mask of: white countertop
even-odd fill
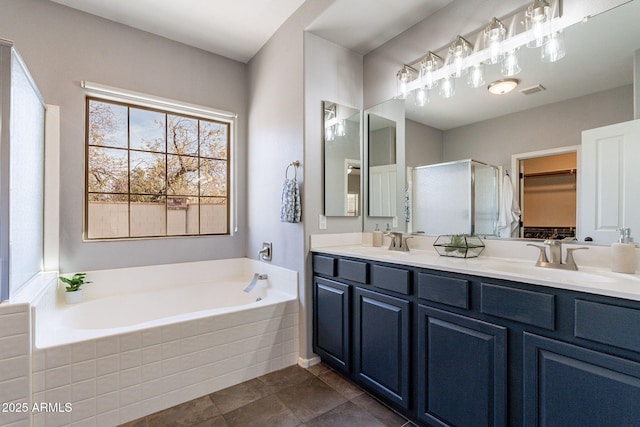
[[[440,256],[432,249],[413,249],[409,252],[390,251],[385,247],[374,247],[364,244],[313,247],[312,251],[336,255],[431,269],[520,282],[576,291],[640,301],[640,275],[615,273],[604,268],[583,266],[577,271],[535,267],[535,259],[528,261],[514,259],[484,256],[469,259]]]

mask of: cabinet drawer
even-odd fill
[[[365,284],[368,283],[368,266],[366,262],[342,259],[338,259],[338,276],[341,278],[352,281]]]
[[[512,288],[484,283],[481,283],[481,311],[483,313],[551,330],[555,329],[555,295]]]
[[[387,290],[407,295],[411,294],[410,283],[411,272],[408,270],[377,265],[373,265],[372,270],[372,285],[378,288]]]
[[[465,309],[469,309],[469,281],[467,280],[444,277],[432,274],[420,273],[418,276],[418,296],[419,298]]]
[[[335,276],[336,270],[336,259],[332,257],[320,255],[313,255],[313,269],[314,273],[322,274],[329,276]]]
[[[640,335],[638,332],[640,329],[640,310],[593,302],[582,300],[575,300],[575,325],[574,336],[605,344],[606,344],[633,351],[640,352]]]

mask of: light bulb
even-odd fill
[[[503,23],[494,17],[491,22],[484,31],[484,46],[490,50],[490,59],[486,62],[489,64],[496,64],[500,62],[504,55],[502,47],[503,42],[506,36],[506,28]]]
[[[564,47],[564,42],[562,36],[560,32],[557,32],[551,35],[541,50],[541,61],[548,63],[556,62],[564,57],[566,53]]]
[[[484,65],[481,63],[470,67],[470,69],[467,82],[469,87],[473,88],[477,88],[485,84],[484,75]]]
[[[444,98],[450,98],[454,96],[455,92],[455,82],[453,78],[452,77],[454,76],[446,76],[442,81],[440,87],[440,95]]]
[[[335,134],[337,136],[345,136],[346,132],[345,128],[345,124],[344,120],[340,120],[336,125],[336,129]]]
[[[516,75],[521,72],[521,68],[518,61],[517,50],[512,51],[508,52],[504,60],[503,59],[501,70],[503,75],[509,77]]]
[[[426,88],[422,87],[417,90],[415,96],[415,104],[420,107],[422,107],[428,103],[429,101],[428,92]]]
[[[529,47],[540,47],[545,43],[548,32],[548,27],[551,17],[551,8],[549,4],[546,0],[535,0],[527,9],[525,13],[525,26],[527,30],[533,31],[534,38],[526,45]]]

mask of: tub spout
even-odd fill
[[[268,279],[268,275],[264,274],[254,273],[254,275],[251,281],[248,285],[243,291],[249,293],[255,286],[257,284],[258,280],[264,280]]]

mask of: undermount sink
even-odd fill
[[[610,283],[616,281],[615,273],[603,271],[577,271],[538,267],[533,264],[529,265],[522,263],[505,261],[499,262],[494,262],[491,261],[482,263],[482,267],[493,270],[511,274],[531,276],[544,280],[552,281],[582,283],[586,284],[593,283]]]

